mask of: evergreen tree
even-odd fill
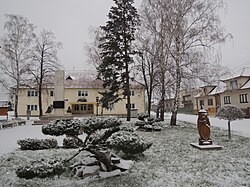
[[[131,114],[130,109],[131,104],[130,103],[130,64],[134,61],[132,56],[135,52],[132,47],[132,43],[135,39],[134,37],[136,28],[139,24],[139,16],[136,9],[133,5],[135,0],[114,0],[116,6],[112,6],[108,15],[109,21],[107,21],[106,25],[101,27],[104,33],[103,37],[100,38],[100,43],[99,47],[101,50],[101,56],[102,62],[97,68],[99,76],[103,81],[103,87],[109,89],[104,93],[99,93],[103,95],[103,97],[100,101],[104,101],[109,103],[113,103],[117,102],[121,99],[126,98],[127,100],[127,121],[130,121]],[[107,108],[109,105],[105,104],[103,107]],[[123,92],[119,92],[120,89]]]

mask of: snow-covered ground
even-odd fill
[[[30,121],[26,121],[27,125],[18,126],[11,128],[7,128],[0,130],[0,156],[6,153],[11,152],[18,148],[17,141],[17,140],[21,139],[30,138],[36,138],[40,139],[45,138],[53,138],[57,139],[59,144],[63,142],[62,141],[63,137],[54,137],[48,136],[43,134],[41,130],[42,126],[38,125],[40,126],[31,125],[32,122]]]
[[[250,119],[244,119],[242,120],[232,121],[230,126],[232,132],[246,137],[250,137]],[[209,116],[208,116],[212,127],[218,127],[222,129],[228,129],[228,122],[225,120],[221,120],[217,118]],[[196,124],[197,124],[197,115],[196,115],[178,114],[177,119],[178,117],[178,120],[190,122]],[[170,118],[170,114],[166,115]]]
[[[30,138],[39,138],[37,139],[46,138],[56,138],[60,146],[62,143],[64,136],[57,137],[47,136],[49,135],[44,135],[41,130],[42,126],[35,126],[30,124],[32,124],[32,120],[28,120],[30,121],[27,121],[27,125],[19,126],[11,128],[8,128],[0,130],[0,156],[6,153],[8,153],[18,149],[17,140],[21,139]],[[250,119],[243,119],[245,120],[240,120],[231,122],[231,128],[232,132],[246,137],[250,137]],[[227,129],[227,121],[212,117],[209,117],[212,126],[221,128],[222,129]],[[182,114],[178,114],[177,118],[181,121],[185,121],[196,124],[197,118],[197,116],[195,115]],[[166,120],[170,119],[171,115],[167,113],[165,116]]]
[[[166,114],[165,128],[160,132],[148,132],[138,131],[139,135],[148,141],[153,142],[152,147],[144,152],[145,156],[137,160],[129,172],[123,175],[111,178],[98,180],[91,178],[84,179],[71,177],[70,173],[66,173],[59,177],[42,179],[36,178],[30,180],[20,179],[17,177],[15,172],[20,165],[27,165],[30,161],[44,159],[46,160],[54,158],[59,159],[59,158],[68,159],[79,150],[63,149],[56,149],[33,151],[23,151],[18,149],[17,140],[27,138],[53,138],[50,136],[42,135],[41,126],[33,126],[31,120],[27,121],[27,125],[19,126],[0,130],[0,186],[51,186],[55,187],[72,186],[86,186],[93,187],[97,186],[122,187],[136,187],[140,186],[161,187],[184,186],[191,187],[198,187],[203,186],[210,187],[219,186],[223,187],[246,186],[250,186],[249,170],[250,172],[250,154],[249,149],[250,143],[250,139],[236,134],[240,134],[250,138],[250,123],[249,119],[232,122],[231,126],[233,131],[232,138],[229,142],[227,135],[227,131],[223,131],[216,127],[227,129],[227,121],[217,119],[210,116],[212,126],[212,133],[213,141],[217,144],[223,146],[222,150],[202,151],[192,147],[189,143],[198,141],[198,134],[196,126],[197,116],[193,115],[178,114],[178,126],[174,127],[168,126],[171,114]],[[58,140],[59,145],[61,145],[63,136],[59,137],[52,137]],[[76,161],[81,161],[82,156],[78,156]],[[193,123],[192,124],[179,121],[185,121]]]

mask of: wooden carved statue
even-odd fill
[[[212,140],[210,138],[210,122],[208,117],[207,116],[207,111],[204,109],[203,109],[199,110],[198,118],[197,123],[197,124],[199,135],[199,145],[207,145],[212,144]]]

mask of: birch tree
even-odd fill
[[[56,43],[54,34],[50,31],[42,30],[39,35],[35,37],[34,45],[32,51],[32,59],[33,67],[32,65],[30,69],[29,67],[29,71],[33,76],[34,83],[36,86],[37,91],[38,89],[38,98],[39,114],[40,118],[43,114],[42,103],[42,92],[45,91],[48,86],[54,84],[51,80],[56,70],[57,70],[62,67],[57,56],[58,52],[61,48],[62,47],[62,43],[61,42],[57,42]]]
[[[168,72],[171,74],[175,81],[174,90],[174,104],[172,110],[171,120],[170,125],[176,125],[177,112],[179,107],[179,98],[181,86],[184,79],[199,78],[200,67],[212,67],[208,65],[214,62],[208,62],[206,57],[212,54],[215,45],[225,42],[227,36],[220,24],[220,19],[218,15],[218,10],[223,7],[224,3],[223,0],[216,1],[210,0],[185,0],[181,1],[177,0],[167,0],[163,1],[159,0],[145,0],[143,4],[147,5],[154,14],[149,14],[153,20],[159,20],[152,24],[164,29],[156,32],[161,36],[165,36],[167,40],[164,46],[166,50],[163,55],[164,59],[168,65]]]
[[[91,64],[96,68],[100,65],[102,60],[101,59],[101,51],[99,47],[98,47],[100,44],[100,38],[103,37],[102,30],[99,28],[90,28],[89,30],[90,36],[91,38],[92,36],[93,41],[85,46],[85,49],[87,57],[87,61]]]
[[[173,60],[173,68],[175,75],[176,84],[175,87],[175,91],[174,104],[172,112],[171,120],[170,125],[176,125],[176,121],[179,104],[179,98],[182,79],[185,78],[185,74],[193,73],[192,70],[193,67],[200,64],[200,62],[206,63],[206,56],[214,47],[217,44],[225,42],[226,37],[227,37],[223,29],[220,24],[220,19],[218,15],[218,10],[223,7],[224,3],[223,1],[201,0],[190,0],[180,1],[176,0],[174,1],[170,1],[171,7],[168,8],[168,13],[170,20],[170,35],[173,40],[173,44],[169,49],[170,56]]]
[[[4,28],[5,33],[1,39],[1,47],[0,51],[1,53],[0,68],[5,75],[6,79],[1,81],[7,90],[12,90],[15,99],[14,108],[14,112],[16,119],[18,116],[18,94],[21,86],[26,84],[26,80],[27,76],[28,68],[31,64],[29,63],[31,45],[34,38],[34,34],[33,33],[34,29],[34,25],[29,23],[29,22],[25,17],[9,14],[5,16],[7,20],[5,23]]]
[[[160,109],[160,117],[163,122],[164,119],[165,103],[166,95],[166,88],[168,84],[167,76],[168,70],[170,66],[169,65],[168,47],[171,43],[168,33],[168,29],[167,20],[165,16],[165,8],[162,3],[164,2],[158,1],[158,3],[155,1],[146,0],[148,1],[143,1],[142,5],[141,16],[142,23],[141,24],[141,30],[138,39],[140,46],[145,46],[141,49],[142,51],[144,61],[147,60],[147,67],[150,72],[147,73],[147,81],[145,78],[146,76],[144,75],[144,80],[146,85],[146,89],[148,94],[148,100],[149,106],[151,103],[151,99],[153,90],[159,90],[160,98],[158,106]],[[145,65],[142,60],[141,67],[142,73],[145,74]],[[148,90],[147,85],[153,86]],[[155,89],[156,85],[159,88]],[[150,105],[148,109],[150,110]]]

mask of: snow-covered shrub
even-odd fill
[[[230,121],[239,120],[244,118],[245,114],[241,109],[236,106],[232,105],[226,105],[224,106],[219,108],[218,113],[217,111],[216,117],[219,117],[217,118],[222,119]]]
[[[79,143],[76,142],[79,141],[73,138],[64,138],[63,141],[63,147],[66,148],[78,148],[79,147]]]
[[[146,120],[144,119],[149,117],[149,114],[147,113],[142,113],[137,115],[139,116],[137,118],[142,121],[144,121]]]
[[[134,125],[140,127],[141,127],[145,125],[146,125],[147,122],[145,121],[136,121]]]
[[[119,126],[123,123],[118,118],[114,117],[103,118],[99,118],[93,117],[95,118],[90,118],[83,124],[82,125],[84,133],[89,134],[90,134],[98,130],[110,128]]]
[[[116,150],[122,151],[126,154],[138,154],[143,152],[147,149],[153,144],[149,142],[145,142],[139,135],[134,132],[128,131],[120,131],[115,133],[107,140],[107,143],[108,147],[109,147]]]
[[[80,127],[80,122],[79,120],[67,119],[59,119],[61,120],[56,120],[44,125],[43,124],[42,130],[43,134],[47,135],[58,136],[65,135],[63,134],[70,135],[79,135]]]
[[[42,178],[51,177],[56,175],[60,176],[65,170],[65,168],[62,162],[58,160],[52,160],[48,161],[42,160],[38,160],[40,161],[33,161],[29,163],[29,164],[25,166],[21,166],[17,169],[16,173],[19,178],[31,179],[32,178],[37,177]]]
[[[136,126],[140,127],[138,128],[139,130],[150,131],[161,131],[162,127],[163,127],[163,123],[161,121],[160,122],[158,118],[149,117],[146,121],[137,121],[135,122],[135,126]]]
[[[245,114],[241,109],[236,106],[232,105],[226,105],[224,106],[219,108],[218,113],[217,111],[216,117],[220,118],[218,119],[223,119],[228,121],[228,136],[230,140],[231,137],[231,133],[230,122],[236,120],[240,120],[244,118]]]
[[[25,139],[16,141],[18,142],[16,143],[21,146],[19,147],[23,150],[37,150],[46,149],[57,148],[58,146],[57,140],[53,139],[34,139],[29,138]]]

